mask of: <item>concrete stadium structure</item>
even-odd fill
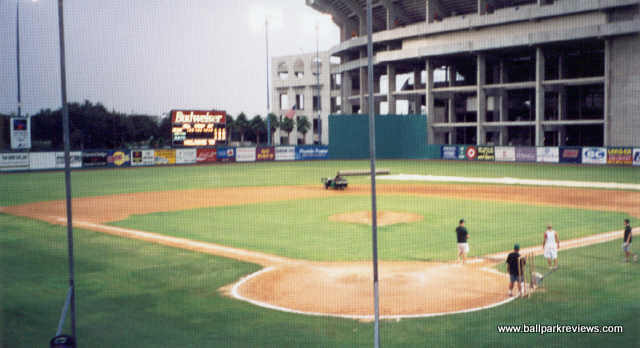
[[[289,144],[328,144],[328,114],[338,112],[340,100],[339,77],[330,71],[338,69],[338,65],[331,62],[329,52],[320,52],[289,56],[273,57],[271,66],[272,94],[272,112],[280,117],[284,115],[295,106],[296,110],[296,116],[306,116],[312,126],[304,138],[299,133],[297,139],[290,139]],[[280,144],[282,139],[285,134],[281,131],[274,141],[275,144]],[[296,133],[294,128],[292,135]],[[315,73],[319,70],[319,74]]]
[[[553,146],[561,145],[640,146],[640,0],[373,0],[374,94],[376,112],[396,114],[399,103],[408,103],[408,113],[426,113],[428,122],[428,142],[434,144],[481,144]],[[329,50],[329,55],[339,57],[341,62],[332,73],[341,76],[341,113],[367,113],[366,0],[306,0],[308,6],[331,16],[340,29],[340,44]]]

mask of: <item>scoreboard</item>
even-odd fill
[[[221,142],[226,142],[226,112],[212,110],[208,111],[198,110],[171,110],[172,132],[172,146],[177,147],[206,146],[213,146]]]

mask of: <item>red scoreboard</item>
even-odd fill
[[[172,132],[172,146],[177,147],[206,146],[214,146],[219,143],[226,141],[226,112],[213,110],[171,110]]]

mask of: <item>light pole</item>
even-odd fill
[[[19,20],[19,8],[20,0],[16,0],[17,7],[16,8],[16,57],[17,79],[17,117],[21,117],[21,91],[20,68],[20,43]]]

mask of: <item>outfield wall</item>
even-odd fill
[[[168,149],[131,149],[71,151],[71,168],[111,168],[168,165],[182,165],[239,162],[297,161],[336,159],[360,159],[363,152],[357,152],[355,157],[345,157],[345,151],[336,153],[332,152],[333,146],[313,145],[304,146],[273,146],[231,147]],[[575,164],[640,166],[640,148],[623,147],[527,147],[460,145],[425,145],[416,150],[410,150],[416,159],[436,159],[462,161],[508,162],[528,163],[560,163]],[[55,151],[51,152],[8,152],[0,153],[0,172],[40,170],[58,170],[64,168],[64,152]],[[407,151],[396,147],[383,153],[390,154],[399,149],[406,155]],[[385,158],[408,158],[402,156]]]

